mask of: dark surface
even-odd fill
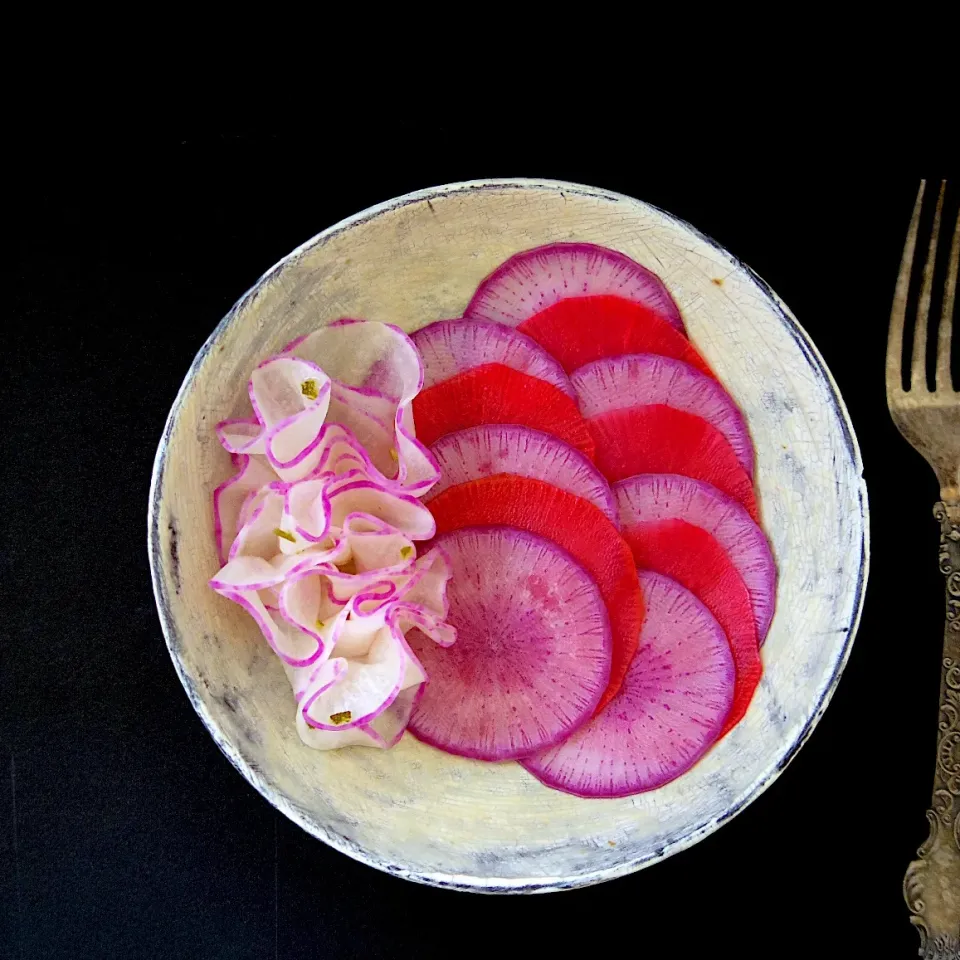
[[[3,593],[0,662],[0,958],[295,958],[450,957],[471,946],[507,958],[535,950],[611,952],[616,941],[645,956],[910,957],[918,944],[900,893],[903,870],[924,836],[932,775],[942,609],[932,473],[895,433],[885,409],[883,378],[886,318],[916,182],[907,177],[851,181],[827,170],[797,178],[776,172],[638,174],[632,167],[512,155],[479,159],[454,148],[417,157],[394,144],[375,171],[359,172],[353,156],[280,140],[229,139],[123,147],[90,159],[90,170],[36,169],[13,182],[12,255],[4,260],[0,573]],[[862,447],[873,522],[873,563],[862,626],[836,697],[809,743],[770,789],[717,834],[650,870],[588,890],[529,898],[492,898],[422,888],[363,867],[307,836],[272,809],[222,757],[190,707],[167,656],[151,595],[145,543],[145,511],[153,455],[169,406],[197,349],[232,303],[274,262],[318,231],[353,212],[412,189],[455,180],[500,175],[544,176],[594,184],[648,200],[696,224],[756,269],[787,302],[815,341],[843,391]]]

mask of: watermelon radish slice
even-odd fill
[[[733,564],[710,533],[683,520],[672,519],[634,524],[624,531],[624,537],[631,547],[638,569],[656,572],[675,580],[695,595],[715,617],[726,634],[733,654],[736,676],[733,702],[721,735],[727,732],[742,718],[750,703],[762,672],[754,617],[747,588]]]
[[[490,363],[498,363],[552,384],[574,399],[575,395],[568,377],[558,363],[532,339],[502,324],[490,322],[465,322],[461,320],[445,320],[435,322],[413,333],[410,338],[420,352],[424,369],[424,388],[428,388],[466,370]]]
[[[579,450],[592,461],[594,454],[593,440],[575,402],[555,386],[545,381],[497,363],[491,363],[460,373],[421,392],[413,401],[413,412],[418,441],[429,447],[446,434],[483,424],[504,423],[526,426],[552,435]]]
[[[706,531],[713,536],[742,579],[749,593],[760,645],[765,640],[774,613],[777,571],[771,549],[763,532],[738,503],[708,484],[677,475],[641,475],[619,482],[614,488],[623,527],[629,529],[643,522],[680,519]]]
[[[608,411],[587,421],[595,443],[597,466],[611,484],[635,475],[654,473],[679,474],[709,483],[742,504],[754,520],[758,520],[758,510],[752,481],[725,437],[702,417],[661,404]]]
[[[424,498],[427,503],[448,488],[477,478],[499,474],[511,474],[539,479],[594,503],[615,526],[619,526],[618,511],[609,485],[592,463],[578,451],[549,435],[526,427],[500,424],[486,424],[449,434],[436,442],[430,450],[440,465],[441,479]]]
[[[536,313],[562,300],[609,295],[639,304],[659,316],[682,333],[684,329],[679,310],[660,279],[654,274],[622,253],[593,244],[583,243],[554,243],[522,252],[507,260],[481,283],[465,312],[466,318],[497,321],[511,326],[518,326]]]
[[[572,379],[581,411],[586,418],[590,419],[612,410],[645,405],[661,404],[699,416],[715,427],[726,438],[747,474],[752,478],[754,466],[754,449],[744,417],[730,396],[718,382],[681,361],[649,354],[640,354],[607,358],[585,365],[576,371]]]
[[[610,618],[613,647],[610,681],[597,708],[602,709],[618,690],[635,651],[643,615],[643,605],[630,550],[610,521],[591,503],[541,480],[517,476],[497,475],[474,480],[449,488],[429,503],[440,534],[472,526],[506,525],[550,540],[568,552],[587,571],[597,584]]]
[[[561,301],[524,321],[517,329],[538,343],[552,355],[569,375],[586,364],[606,357],[646,353],[670,357],[687,363],[709,376],[714,376],[707,363],[686,337],[660,316],[641,305],[628,302],[616,297],[600,296]]]
[[[546,785],[582,797],[620,797],[646,791],[667,783],[690,769],[716,741],[733,700],[734,666],[725,634],[716,620],[701,602],[677,582],[655,573],[641,571],[639,578],[647,611],[638,649],[621,689],[605,711],[559,745],[522,760],[522,765]]]
[[[414,630],[407,640],[431,680],[411,717],[409,729],[420,740],[451,753],[482,760],[505,760],[524,756],[561,741],[591,717],[608,682],[611,658],[611,629],[597,586],[588,574],[565,551],[541,537],[503,527],[482,527],[455,531],[436,541],[449,555],[454,573],[448,587],[449,621],[457,630],[457,643],[444,651]]]

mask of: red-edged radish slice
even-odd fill
[[[316,363],[333,380],[327,423],[340,423],[348,427],[360,442],[379,471],[388,478],[395,479],[412,493],[422,493],[437,481],[436,465],[414,433],[410,403],[423,386],[423,371],[419,354],[410,339],[398,327],[374,321],[342,319],[326,325],[289,343],[283,352]]]

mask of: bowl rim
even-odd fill
[[[359,862],[397,877],[435,887],[487,894],[552,892],[590,886],[633,873],[698,843],[752,803],[779,777],[809,738],[830,703],[849,658],[862,615],[870,564],[870,531],[868,498],[860,449],[845,402],[825,361],[807,332],[766,281],[714,239],[686,221],[650,203],[606,189],[559,180],[535,178],[494,178],[454,182],[416,190],[371,206],[320,231],[266,270],[232,306],[197,352],[172,403],[154,459],[148,500],[147,541],[152,585],[165,642],[177,675],[195,710],[219,749],[240,774],[274,807],[309,834]],[[186,671],[178,652],[178,630],[168,603],[161,568],[160,518],[167,447],[185,398],[205,358],[241,310],[266,282],[309,250],[329,238],[387,212],[425,200],[460,193],[502,189],[527,190],[551,190],[637,205],[657,212],[678,229],[688,231],[717,251],[752,283],[773,309],[811,367],[828,386],[848,452],[857,470],[862,539],[855,602],[842,651],[827,684],[806,725],[784,755],[756,781],[740,802],[723,814],[649,855],[633,858],[615,866],[570,877],[494,878],[444,873],[422,873],[401,864],[394,864],[319,822],[273,787],[259,769],[253,769],[218,727]]]

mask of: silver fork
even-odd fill
[[[902,388],[903,339],[908,292],[916,253],[918,228],[926,183],[921,183],[907,235],[891,313],[886,364],[886,388],[888,405],[893,421],[905,439],[927,460],[938,478],[941,498],[933,512],[941,527],[939,566],[946,579],[946,619],[941,670],[940,708],[932,805],[927,814],[931,833],[906,871],[903,893],[921,938],[920,956],[934,960],[960,960],[960,394],[952,388],[950,365],[952,321],[960,256],[960,215],[954,228],[943,295],[936,354],[935,389],[928,389],[926,370],[928,324],[946,181],[941,183],[923,270],[910,367],[909,389]]]

